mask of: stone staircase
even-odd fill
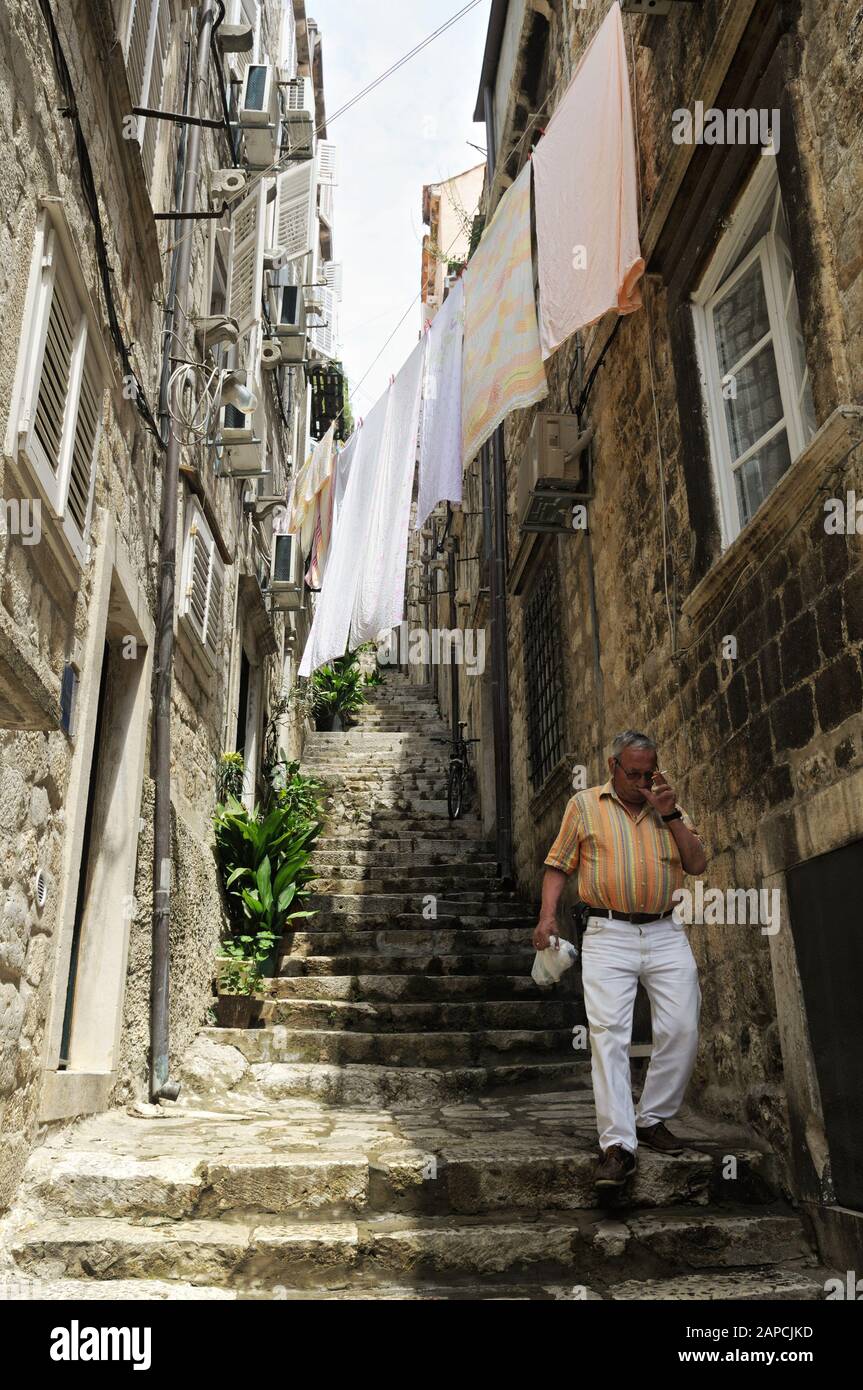
[[[285,936],[281,968],[260,1029],[203,1029],[182,1063],[180,1102],[111,1112],[53,1132],[31,1158],[18,1202],[2,1224],[0,1286],[17,1286],[20,1297],[183,1299],[812,1299],[823,1297],[826,1277],[794,1211],[779,1199],[775,1158],[749,1134],[685,1111],[675,1126],[694,1142],[679,1158],[640,1151],[638,1173],[626,1191],[599,1202],[591,1181],[597,1146],[588,1058],[572,1048],[572,1030],[585,1016],[570,974],[553,995],[540,994],[530,979],[532,913],[497,880],[493,850],[474,817],[450,823],[445,807],[446,731],[429,692],[390,672],[350,732],[310,736],[304,766],[326,782],[328,823],[316,851],[316,916]]]

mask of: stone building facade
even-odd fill
[[[860,716],[863,565],[856,506],[863,484],[863,226],[861,222],[863,30],[856,8],[798,0],[709,0],[701,5],[671,3],[665,16],[623,12],[637,139],[642,252],[646,262],[641,311],[586,328],[548,360],[549,399],[508,419],[500,442],[505,458],[507,681],[514,868],[521,891],[538,901],[543,862],[572,789],[606,780],[607,746],[621,728],[646,729],[709,850],[704,888],[778,894],[778,924],[695,922],[690,932],[703,990],[702,1033],[692,1096],[705,1109],[752,1124],[786,1156],[786,1186],[811,1214],[823,1250],[838,1261],[860,1257],[863,1202],[859,1121],[861,1032],[851,1000],[863,989],[863,959],[849,912],[863,857],[863,723]],[[482,204],[486,222],[527,159],[608,5],[557,0],[493,0],[476,114],[485,121],[492,156]],[[594,431],[592,445],[550,531],[525,529],[518,483],[539,412],[577,414]],[[468,469],[463,510],[449,528],[461,558],[459,622],[490,635],[491,504],[479,460]],[[487,824],[494,824],[493,681],[489,662],[478,680],[459,670],[459,714],[481,738],[480,787]],[[677,139],[697,102],[743,123],[716,142]],[[443,599],[416,589],[412,620],[423,624]]]
[[[296,462],[306,456],[311,408],[303,357],[326,363],[333,354],[328,325],[309,299],[306,352],[274,362],[273,296],[284,283],[305,300],[332,257],[332,173],[321,168],[326,133],[319,32],[307,21],[303,0],[242,0],[198,8],[177,0],[106,0],[62,5],[4,5],[0,25],[3,148],[0,385],[2,409],[0,576],[0,1207],[7,1205],[40,1126],[146,1096],[149,1042],[153,835],[152,724],[163,467],[169,430],[181,431],[172,720],[172,879],[170,1037],[174,1062],[207,1018],[215,951],[225,918],[212,847],[217,762],[223,750],[245,752],[247,803],[255,800],[267,736],[297,756],[304,732],[278,702],[291,686],[310,620],[300,567],[290,607],[273,597],[273,520]],[[270,113],[285,110],[275,82],[306,78],[297,90],[310,108],[303,248],[285,263],[278,238],[302,199],[247,140],[242,111],[247,71],[257,65],[268,72]],[[204,114],[190,282],[174,301],[179,207],[190,126],[132,110],[183,112],[194,82]],[[212,411],[209,430],[195,429],[220,367],[242,371],[258,402],[253,418]],[[237,346],[206,343],[202,320],[222,314],[240,319]],[[208,69],[195,75],[198,22],[209,8],[217,22]],[[171,376],[185,361],[201,364],[184,394]]]

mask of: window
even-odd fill
[[[215,661],[220,646],[222,634],[222,612],[225,583],[225,569],[214,538],[208,526],[200,505],[190,497],[187,506],[179,616],[191,630],[211,660]]]
[[[814,434],[816,426],[802,336],[787,225],[773,157],[764,156],[748,186],[693,301],[696,330],[706,400],[712,456],[717,479],[724,546],[729,544],[752,516]]]
[[[110,367],[87,307],[87,297],[61,213],[53,208],[42,212],[38,225],[7,442],[7,453],[25,459],[78,565],[85,563],[102,409],[102,393]]]
[[[555,564],[551,562],[545,566],[525,606],[524,621],[529,766],[531,781],[535,791],[540,788],[562,758],[564,706],[560,633],[560,608]]]
[[[123,50],[132,105],[161,110],[171,29],[170,0],[131,0]],[[136,128],[146,180],[149,186],[153,179],[160,122],[153,118],[138,116]]]

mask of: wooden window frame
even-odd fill
[[[691,299],[696,348],[705,407],[710,458],[718,497],[722,549],[726,549],[752,518],[741,518],[733,474],[753,454],[784,428],[787,434],[791,468],[812,437],[799,405],[806,378],[799,379],[787,328],[775,227],[781,201],[781,190],[773,156],[763,156],[745,187],[728,228],[723,235]],[[717,350],[714,322],[714,307],[728,294],[730,287],[756,264],[760,264],[770,330],[758,347],[772,345],[782,405],[782,416],[751,448],[738,457],[733,457],[721,387],[723,376]],[[770,228],[728,277],[726,272],[758,221],[772,203]]]

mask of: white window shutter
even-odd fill
[[[80,318],[78,306],[67,287],[64,276],[55,272],[39,381],[39,388],[33,425],[33,433],[41,448],[46,463],[55,476],[60,473],[64,429],[72,371],[73,359]],[[58,257],[59,253],[55,245],[52,255]]]
[[[328,288],[332,290],[338,300],[341,301],[343,293],[343,266],[341,262],[330,261],[325,263],[324,268],[324,274]]]
[[[170,41],[170,0],[155,0],[153,21],[153,37],[150,68],[148,76],[146,98],[141,104],[152,109],[161,109],[168,52]],[[149,186],[153,177],[160,122],[153,118],[138,118],[144,123],[141,133],[141,147],[145,176]]]
[[[277,180],[276,244],[285,250],[289,259],[295,259],[306,255],[314,248],[316,228],[315,188],[315,161],[308,160],[279,174]]]
[[[322,323],[312,330],[314,344],[322,353],[332,358],[336,356],[338,336],[337,327],[337,301],[334,291],[328,287],[320,290],[323,300]]]
[[[189,498],[189,513],[184,572],[184,588],[181,599],[180,613],[187,621],[203,647],[215,658],[222,636],[222,613],[225,588],[225,569],[213,537],[198,503]]]
[[[337,172],[338,167],[337,154],[337,146],[333,141],[319,140],[317,146],[318,178],[322,186],[334,186],[338,183]]]
[[[156,0],[132,0],[124,47],[124,58],[126,66],[128,84],[133,106],[143,104],[151,31],[151,22]]]
[[[95,475],[96,451],[101,413],[101,388],[92,352],[89,348],[84,354],[72,451],[66,507],[67,518],[71,521],[83,546],[87,534]]]
[[[186,590],[184,597],[183,611],[201,642],[205,639],[210,567],[210,550],[199,518],[196,514],[189,529]]]
[[[264,180],[260,179],[247,196],[236,205],[232,218],[229,256],[227,313],[237,319],[241,332],[259,319],[261,311],[266,200]]]
[[[217,657],[222,635],[222,612],[225,584],[223,563],[214,542],[210,554],[210,574],[205,637],[205,644],[208,651],[213,658]]]

